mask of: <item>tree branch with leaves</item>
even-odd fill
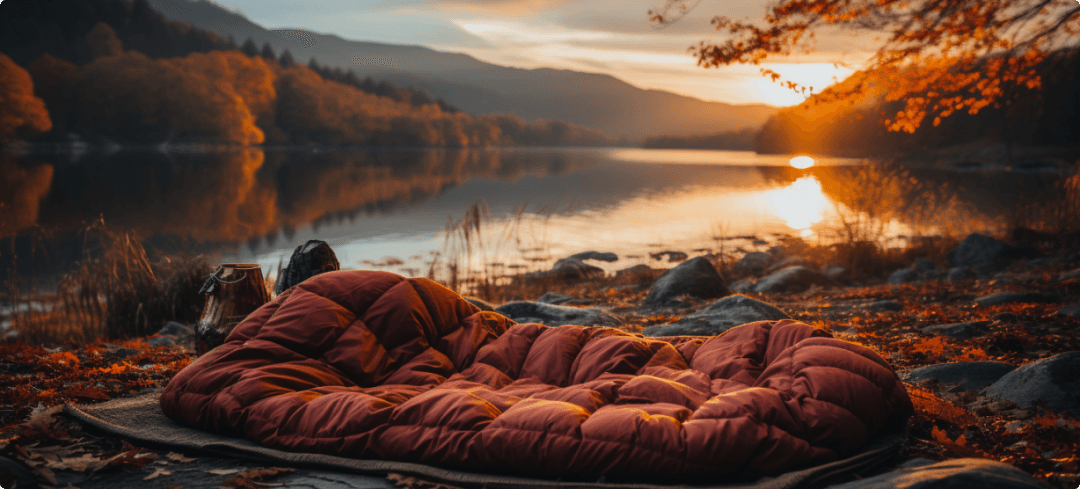
[[[815,96],[818,101],[846,101],[852,103],[872,96],[886,102],[903,101],[903,108],[882,121],[890,130],[913,132],[929,118],[935,124],[960,110],[974,114],[985,107],[1006,105],[1011,88],[1039,89],[1042,82],[1035,68],[1053,51],[1076,46],[1080,37],[1080,0],[780,0],[768,7],[763,21],[737,21],[721,16],[713,17],[712,26],[730,36],[720,43],[702,42],[690,48],[700,66],[708,68],[736,64],[759,64],[764,61],[814,51],[814,34],[824,29],[839,28],[882,37],[876,51],[858,73]],[[686,0],[668,0],[663,7],[649,12],[650,21],[664,25],[685,14]],[[805,88],[765,68],[761,73],[795,90],[806,93]]]

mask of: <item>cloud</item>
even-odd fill
[[[452,0],[425,0],[425,4],[447,12],[523,16],[532,15],[543,11],[562,7],[569,2],[565,0],[474,0],[470,1]]]

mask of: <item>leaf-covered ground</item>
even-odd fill
[[[896,286],[814,288],[802,294],[759,296],[797,319],[832,332],[836,337],[874,348],[898,370],[954,361],[993,360],[1018,366],[1065,352],[1080,350],[1080,320],[1056,314],[1063,305],[1080,303],[1080,281],[1056,281],[1065,266],[1051,266],[1033,270],[1013,270],[995,280],[957,282],[935,281]],[[73,484],[121,475],[159,482],[157,486],[174,488],[197,479],[167,477],[191,463],[189,455],[156,451],[84,432],[79,425],[46,409],[67,402],[98,402],[161,387],[194,358],[189,349],[177,346],[154,348],[143,340],[48,348],[17,343],[0,344],[0,447],[0,455],[20,462],[48,482]],[[1026,408],[937,385],[907,385],[917,410],[902,457],[923,457],[936,460],[961,457],[987,458],[1012,464],[1057,487],[1073,489],[1080,483],[1080,422],[1037,406]],[[709,301],[686,298],[672,307],[650,310],[639,308],[648,286],[601,280],[549,288],[611,310],[625,321],[624,329],[632,331],[678,319],[707,305]],[[214,460],[216,468],[186,469],[212,478],[221,487],[263,487],[290,470]],[[978,307],[974,298],[995,292],[1046,292],[1055,294],[1060,302]],[[988,320],[987,334],[966,341],[923,334],[920,329],[929,325]],[[900,311],[870,312],[858,306],[881,300],[896,300],[904,307]]]

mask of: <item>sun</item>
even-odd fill
[[[826,87],[844,79],[851,75],[855,70],[828,63],[805,63],[799,64],[789,63],[783,64],[761,65],[765,69],[769,69],[781,75],[783,80],[789,80],[808,88],[812,87],[815,94]],[[796,92],[767,77],[763,77],[755,83],[755,89],[761,99],[772,105],[779,106],[790,106],[802,103],[805,99],[802,93]]]

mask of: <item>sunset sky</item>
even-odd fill
[[[353,0],[214,0],[219,4],[241,13],[268,28],[299,28],[336,35],[349,39],[399,44],[418,44],[442,51],[466,53],[490,63],[523,68],[549,67],[610,74],[643,88],[664,89],[713,101],[789,105],[800,102],[803,97],[761,77],[758,66],[733,66],[716,69],[699,68],[686,48],[699,41],[722,39],[709,23],[715,14],[738,18],[762,19],[768,0],[703,1],[677,23],[661,28],[647,20],[647,12],[664,4],[663,0],[588,0],[570,1],[548,0],[510,0],[466,1],[444,0],[357,2]],[[834,76],[843,78],[869,56],[874,41],[871,36],[846,33],[819,34],[818,52],[763,65],[816,90],[830,83]],[[834,67],[833,63],[847,63],[848,67]]]

